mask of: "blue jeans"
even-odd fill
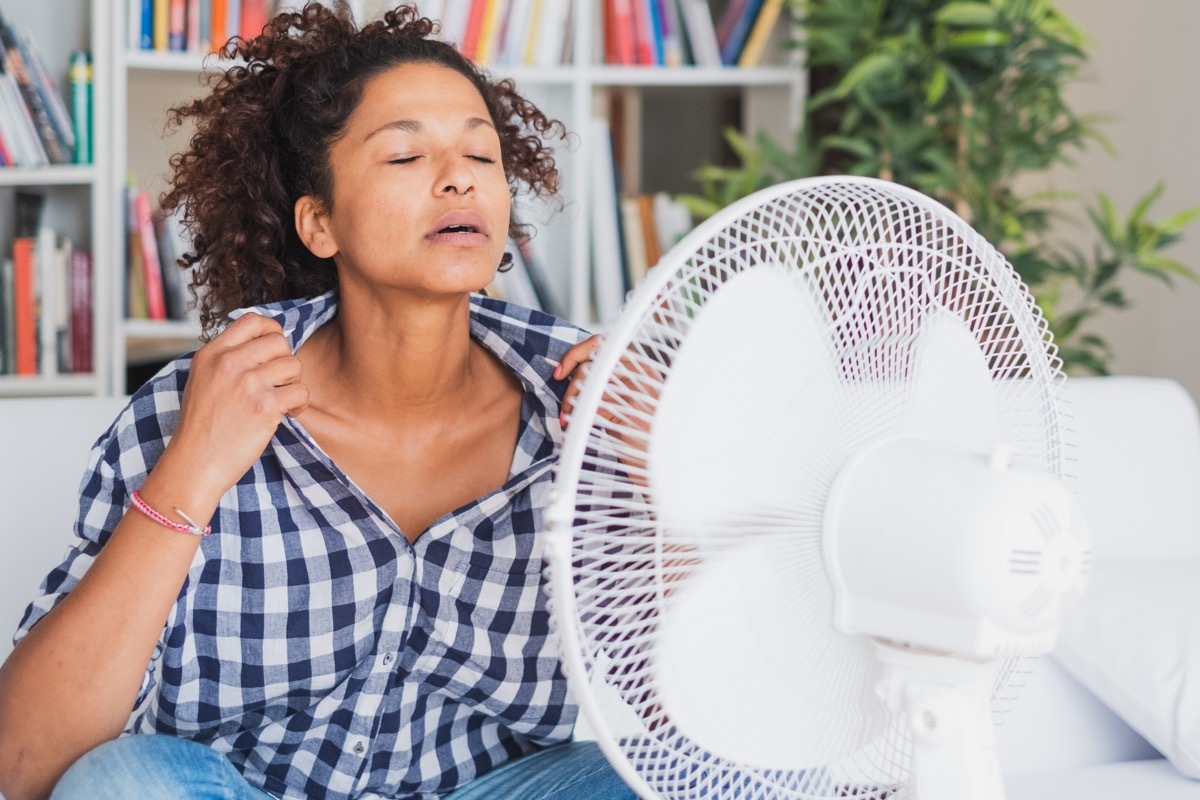
[[[62,776],[50,800],[271,800],[271,795],[251,786],[225,757],[208,747],[188,740],[164,735],[136,735],[110,741],[85,754]],[[593,742],[570,742],[507,763],[453,792],[446,800],[636,800],[636,795],[622,782]]]

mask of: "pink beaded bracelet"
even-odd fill
[[[137,490],[132,490],[131,495],[132,505],[139,511],[154,521],[173,530],[200,536],[208,536],[211,532],[211,525],[206,526],[202,529],[191,517],[178,508],[174,508],[175,512],[189,524],[178,523],[166,517],[149,506],[140,496]]]

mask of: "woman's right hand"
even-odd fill
[[[258,461],[285,414],[299,415],[308,405],[310,392],[302,380],[301,364],[276,320],[251,312],[236,320],[194,355],[182,399],[179,422],[162,460],[187,463],[193,488],[213,504]]]

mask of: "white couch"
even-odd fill
[[[1139,378],[1077,379],[1070,382],[1078,433],[1079,491],[1091,522],[1098,565],[1123,562],[1186,564],[1200,557],[1200,426],[1193,400],[1173,381]],[[1064,669],[1058,655],[1038,660],[1018,701],[997,732],[1009,800],[1107,800],[1200,798],[1200,783],[1183,776],[1166,758]],[[116,414],[123,401],[109,398],[0,399],[0,506],[6,510],[0,546],[0,660],[10,652],[10,635],[46,571],[58,561],[69,538],[77,488],[88,448]],[[1087,649],[1087,631],[1075,632],[1072,667],[1078,672],[1080,652]],[[1163,732],[1139,716],[1137,722],[1160,739],[1160,749],[1175,752],[1175,743],[1163,740]],[[1200,684],[1200,663],[1196,664],[1195,682]],[[1200,719],[1200,704],[1189,709]],[[1181,704],[1190,698],[1180,690]]]

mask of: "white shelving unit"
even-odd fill
[[[88,216],[88,237],[94,254],[96,295],[96,376],[35,379],[17,385],[0,378],[0,394],[123,393],[129,365],[165,360],[197,346],[198,328],[187,323],[125,320],[125,187],[130,173],[155,196],[164,189],[169,156],[186,146],[186,132],[164,136],[167,108],[203,93],[204,70],[224,67],[213,55],[141,52],[127,46],[126,0],[73,0],[88,12],[76,36],[61,30],[65,10],[56,4],[5,3],[5,14],[35,30],[48,58],[61,59],[74,47],[90,47],[95,63],[95,166],[0,172],[0,199],[8,185],[48,186],[79,191]],[[588,135],[588,119],[603,111],[607,94],[620,91],[648,109],[665,98],[706,100],[735,94],[741,101],[743,131],[769,130],[779,141],[787,140],[799,117],[804,73],[797,64],[746,69],[620,67],[597,64],[594,53],[599,2],[575,0],[574,63],[551,69],[488,67],[491,73],[513,78],[521,91],[571,130],[571,141],[556,154],[562,176],[562,211],[553,215],[544,207],[533,208],[527,218],[537,229],[535,245],[552,287],[572,321],[591,325],[590,228],[591,210],[588,166],[596,150]],[[672,143],[691,126],[684,124],[665,130],[640,130],[634,145],[652,163],[654,144]],[[701,166],[698,153],[686,169]],[[642,185],[640,191],[655,191],[663,186]],[[56,37],[61,56],[48,45]],[[708,138],[720,138],[709,124]]]
[[[118,275],[109,256],[113,230],[108,227],[104,194],[109,183],[107,164],[102,155],[111,150],[110,83],[105,66],[110,62],[110,13],[108,0],[76,0],[69,14],[57,3],[3,2],[5,21],[31,31],[37,46],[61,91],[67,88],[67,68],[70,52],[79,48],[93,53],[93,148],[95,165],[55,165],[31,168],[0,168],[0,246],[7,256],[12,243],[14,198],[17,190],[30,189],[46,197],[42,221],[71,238],[76,247],[92,251],[94,272],[93,373],[25,376],[0,375],[0,397],[103,394],[108,392],[109,332],[111,325],[109,292]]]

